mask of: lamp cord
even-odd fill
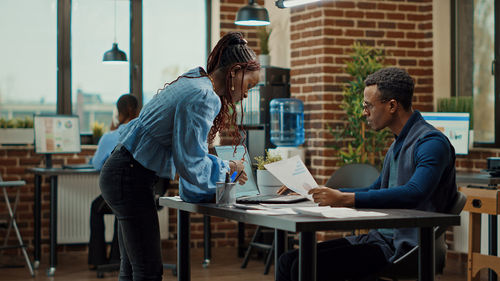
[[[117,41],[116,36],[116,0],[114,2],[114,43],[118,42]]]

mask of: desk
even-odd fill
[[[47,271],[47,276],[54,276],[57,264],[57,179],[59,175],[82,174],[98,174],[99,171],[92,169],[73,169],[51,168],[29,168],[28,172],[34,173],[35,177],[34,214],[35,223],[34,224],[34,267],[38,268],[40,263],[41,251],[41,192],[42,176],[50,176],[50,227],[49,231],[50,239],[50,253],[49,268]]]
[[[468,281],[479,280],[479,276],[476,276],[479,270],[484,267],[490,268],[488,281],[497,281],[497,275],[492,269],[500,273],[500,266],[495,266],[495,260],[497,265],[500,260],[500,258],[496,258],[498,250],[498,223],[497,216],[500,211],[500,202],[498,198],[498,194],[499,190],[493,189],[489,189],[460,187],[460,189],[467,197],[467,201],[464,210],[470,213],[469,217],[468,264]],[[494,187],[500,184],[500,177],[492,177],[488,174],[484,173],[457,173],[456,178],[457,184],[470,184]],[[488,255],[481,255],[481,214],[488,214]]]
[[[232,208],[221,208],[212,203],[192,204],[166,197],[162,197],[159,201],[161,205],[177,209],[177,225],[178,231],[177,235],[178,251],[177,257],[178,267],[178,280],[190,281],[190,213],[200,213],[206,215],[219,217],[276,229],[275,234],[275,265],[280,255],[285,251],[285,235],[287,231],[299,233],[299,280],[306,281],[316,281],[316,231],[337,230],[345,230],[361,228],[391,228],[414,227],[420,228],[419,275],[419,281],[434,281],[434,237],[433,226],[443,226],[460,225],[460,219],[459,215],[453,215],[413,210],[389,209],[377,209],[376,211],[387,213],[387,216],[379,217],[355,218],[336,219],[294,215],[270,216],[248,213],[244,210]]]

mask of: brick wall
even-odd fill
[[[303,100],[305,104],[307,163],[313,175],[320,183],[324,183],[336,169],[337,159],[332,148],[328,148],[333,140],[325,125],[339,123],[345,113],[340,107],[342,99],[342,89],[349,77],[345,72],[345,61],[350,53],[352,43],[359,42],[385,50],[386,64],[400,67],[406,69],[416,82],[414,104],[415,108],[424,111],[433,111],[432,14],[432,0],[422,1],[325,1],[318,3],[291,9],[291,65],[292,96]]]

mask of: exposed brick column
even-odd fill
[[[385,50],[387,57],[386,63],[406,69],[416,82],[414,108],[424,111],[433,111],[432,11],[432,0],[410,1],[327,1],[320,3],[293,8],[291,12],[291,88],[292,96],[303,100],[305,104],[305,115],[307,158],[307,164],[319,184],[324,183],[336,169],[337,158],[330,146],[333,140],[327,129],[326,124],[334,125],[339,124],[344,112],[340,107],[343,87],[350,78],[345,72],[345,62],[351,51],[350,47],[356,41]]]

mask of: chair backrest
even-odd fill
[[[326,182],[325,186],[336,189],[341,188],[347,188],[366,187],[371,185],[379,176],[379,171],[373,166],[369,164],[362,164],[358,163],[356,164],[348,164],[343,166],[333,173],[329,180]]]
[[[453,204],[448,213],[451,214],[459,215],[462,211],[465,205],[467,199],[465,194],[459,191],[458,190]],[[444,227],[437,227],[435,230],[435,234],[436,238],[443,234],[446,230],[446,228]]]

